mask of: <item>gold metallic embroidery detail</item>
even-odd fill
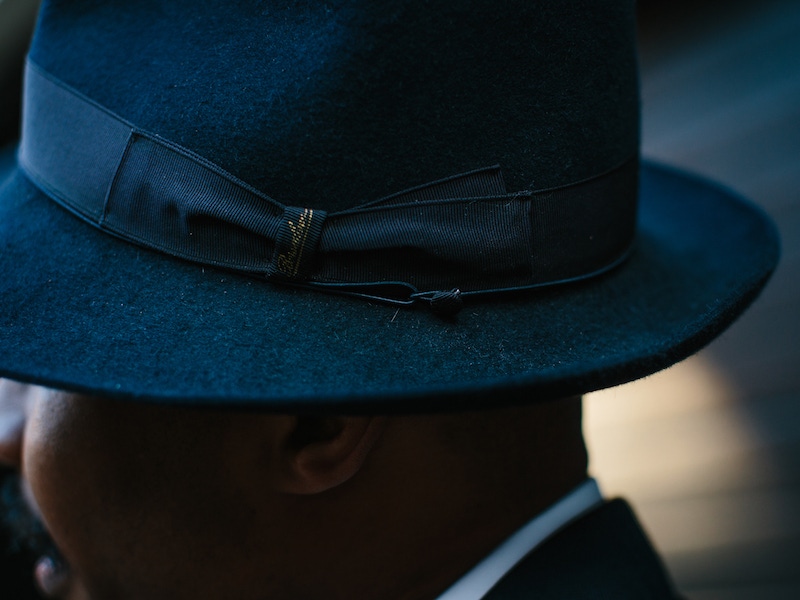
[[[286,221],[291,233],[291,243],[288,251],[279,255],[277,262],[278,268],[283,275],[294,278],[297,274],[299,270],[311,222],[313,218],[313,209],[304,208],[296,223],[291,220]]]

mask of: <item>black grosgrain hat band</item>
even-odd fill
[[[140,130],[29,62],[27,70],[23,130],[18,162],[32,181],[52,199],[95,226],[127,241],[195,262],[268,278],[272,281],[356,295],[401,304],[424,300],[439,312],[456,312],[462,296],[552,285],[594,277],[621,263],[630,251],[635,234],[638,181],[638,156],[594,177],[557,188],[507,193],[499,166],[480,169],[417,187],[358,207],[332,213],[315,208],[284,206],[202,157],[163,138]]]

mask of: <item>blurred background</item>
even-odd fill
[[[38,0],[0,0],[0,149],[18,136],[21,82],[24,61],[20,60],[26,50],[39,2]]]
[[[699,355],[646,380],[588,396],[586,404],[586,425],[593,470],[607,496],[621,495],[630,499],[682,591],[692,600],[797,600],[800,594],[800,282],[800,0],[641,0],[639,4],[643,99],[643,151],[646,156],[714,178],[759,203],[777,222],[783,238],[783,260],[766,292],[737,324]],[[17,136],[20,62],[35,11],[34,0],[0,0],[0,146]],[[31,597],[30,570],[4,557],[0,561],[0,597],[19,600]]]
[[[628,497],[684,594],[692,600],[795,600],[800,598],[800,3],[796,0],[659,1],[639,1],[643,110],[643,155],[702,174],[729,186],[759,204],[775,219],[782,234],[783,259],[766,291],[738,323],[700,354],[666,371],[636,383],[590,395],[586,403],[586,425],[593,474],[599,478],[604,494]]]

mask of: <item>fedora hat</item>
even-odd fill
[[[759,209],[722,186],[639,158],[639,104],[634,8],[632,0],[431,2],[419,0],[300,2],[43,3],[27,66],[22,136],[15,162],[3,172],[0,194],[0,375],[78,392],[174,404],[244,406],[280,411],[365,412],[449,410],[547,399],[605,388],[653,373],[694,353],[728,326],[761,291],[780,253],[774,226]]]

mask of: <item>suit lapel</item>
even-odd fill
[[[627,503],[620,499],[606,503],[562,529],[529,554],[489,591],[484,600],[673,600],[677,597],[660,560],[652,548]]]

